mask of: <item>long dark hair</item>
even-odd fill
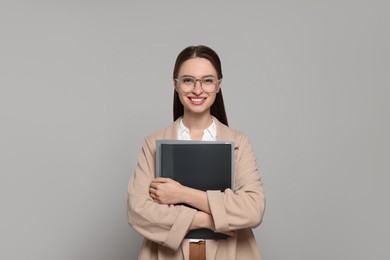
[[[208,47],[203,45],[199,45],[197,46],[190,46],[181,51],[176,60],[173,72],[173,79],[177,78],[181,65],[186,61],[193,58],[204,58],[210,61],[217,73],[218,79],[223,79],[221,64],[219,57],[215,51]],[[216,93],[216,98],[210,109],[211,115],[215,117],[222,123],[228,126],[228,122],[227,118],[221,88],[217,94]],[[174,90],[173,113],[173,117],[174,121],[176,120],[184,114],[184,106],[180,101],[179,96],[176,90]]]

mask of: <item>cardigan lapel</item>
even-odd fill
[[[220,141],[226,141],[233,142],[234,144],[234,148],[236,149],[238,148],[238,144],[235,139],[235,132],[227,126],[223,124],[217,119],[214,116],[213,119],[215,121],[217,129],[217,140]]]
[[[178,130],[181,118],[182,117],[180,117],[170,125],[170,126],[165,129],[163,139],[170,140],[177,140],[178,138]]]
[[[217,141],[226,141],[233,142],[235,146],[235,149],[237,149],[238,145],[235,141],[235,132],[227,126],[221,123],[218,119],[213,116],[213,119],[216,125],[217,133]],[[181,118],[181,117],[175,121],[168,127],[165,130],[163,139],[172,140],[177,140],[178,138],[178,130]]]

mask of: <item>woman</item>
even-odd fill
[[[128,189],[128,216],[129,224],[139,233],[145,237],[139,258],[148,260],[159,259],[192,259],[199,252],[208,259],[261,259],[260,254],[252,230],[261,223],[265,207],[264,192],[252,146],[247,136],[240,132],[229,128],[226,115],[221,91],[222,73],[220,60],[217,54],[210,48],[202,45],[187,47],[178,55],[173,72],[174,96],[174,123],[165,129],[145,138],[136,169],[129,182]],[[156,142],[160,139],[197,140],[212,141],[233,141],[235,145],[234,174],[235,190],[228,189],[224,191],[201,191],[186,187],[175,181],[167,178],[155,178],[155,162]],[[219,240],[193,241],[184,238],[188,230],[206,228],[229,235],[229,239]],[[193,207],[179,205],[174,204],[184,203]]]

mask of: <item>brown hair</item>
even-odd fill
[[[196,57],[200,58],[204,58],[210,61],[217,73],[218,79],[223,79],[222,71],[220,59],[215,51],[208,47],[203,45],[199,45],[197,46],[190,46],[181,51],[178,56],[176,60],[173,72],[173,79],[177,78],[180,68],[183,63],[188,60]],[[221,88],[217,94],[216,93],[216,98],[210,109],[211,115],[215,117],[222,123],[228,126],[228,122],[227,118]],[[184,109],[183,105],[180,101],[177,91],[175,89],[174,93],[173,110],[173,117],[174,121],[180,117],[184,115]]]

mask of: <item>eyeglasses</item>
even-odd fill
[[[196,85],[196,82],[199,81],[202,88],[204,92],[209,93],[217,92],[218,88],[218,84],[220,83],[222,79],[218,79],[214,77],[207,77],[200,79],[196,79],[192,77],[186,76],[178,78],[175,78],[175,82],[176,81],[178,86],[183,92],[188,93],[192,92]]]

